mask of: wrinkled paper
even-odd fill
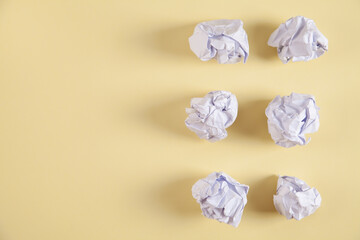
[[[202,61],[207,61],[213,58],[217,58],[218,63],[235,63],[240,62],[243,57],[243,63],[245,63],[249,54],[249,46],[246,32],[243,28],[243,22],[240,20],[228,20],[222,19],[199,23],[195,28],[193,35],[189,38],[190,48]]]
[[[317,28],[314,21],[310,19],[300,16],[291,18],[284,23],[279,26],[271,35],[268,41],[268,45],[272,47],[277,47],[278,55],[282,62],[285,63],[292,59],[293,62],[302,61],[308,61],[317,58],[323,54],[328,50],[328,40]]]
[[[241,184],[226,174],[221,172],[214,172],[205,178],[197,181],[192,188],[192,195],[200,205],[203,215],[208,218],[217,220],[221,222],[229,224],[235,227],[239,225],[243,212],[245,206],[247,202],[247,195],[249,188],[249,186]]]
[[[278,180],[276,194],[273,199],[276,210],[282,215],[289,219],[295,218],[297,220],[301,220],[301,219],[314,213],[316,209],[320,207],[321,201],[321,197],[319,193],[316,188],[311,188],[303,181],[295,177],[284,176],[280,176]]]
[[[270,102],[265,112],[268,119],[268,130],[275,143],[283,147],[292,147],[296,145],[306,145],[311,139],[306,140],[305,134],[317,132],[320,124],[319,119],[319,109],[316,105],[314,96],[304,94],[292,93],[291,95],[282,97],[278,96]]]
[[[226,128],[232,125],[236,118],[237,117],[238,107],[236,96],[229,92],[225,91],[214,91],[209,93],[203,98],[193,98],[191,101],[191,107],[186,109],[188,116],[185,121],[185,125],[192,131],[196,133],[201,139],[205,139],[211,142],[215,142],[219,140],[223,139],[227,137],[227,133]]]

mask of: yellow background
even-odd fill
[[[175,239],[294,239],[360,239],[359,109],[360,1],[242,1],[236,0],[128,1],[10,1],[0,1],[0,239],[9,240]],[[311,135],[312,140],[308,146],[286,149],[275,145],[268,134],[264,111],[269,101],[277,95],[289,95],[292,91],[314,95],[320,108],[321,125],[319,131]],[[187,40],[198,22],[221,18],[242,19],[249,38],[250,54],[247,64],[221,65],[215,61],[202,62],[190,51]],[[198,179],[214,171],[224,171],[242,183],[250,185],[248,200],[240,226],[236,228],[203,217],[198,205],[191,195],[191,186]],[[211,90],[229,90],[237,96],[239,103],[239,117],[228,130],[229,138],[213,144],[200,139],[184,126],[185,110],[192,97],[201,97]],[[268,37],[279,24],[295,15],[302,15],[315,20],[319,29],[329,40],[329,52],[314,61],[284,64],[277,58],[276,50],[266,45]],[[276,174],[297,176],[318,189],[323,199],[322,205],[315,214],[300,221],[286,219],[274,210],[271,197],[276,189]]]

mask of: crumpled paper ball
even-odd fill
[[[193,35],[189,38],[190,48],[202,61],[207,61],[213,58],[217,58],[218,63],[235,63],[240,62],[243,57],[244,64],[245,63],[249,54],[249,46],[246,32],[243,28],[243,22],[240,20],[230,20],[222,19],[199,23],[195,28]]]
[[[191,101],[191,107],[186,109],[188,116],[185,121],[185,125],[192,131],[196,133],[201,139],[205,139],[214,142],[223,139],[227,137],[227,133],[226,128],[232,125],[235,120],[237,116],[238,109],[238,105],[236,97],[232,93],[225,91],[215,91],[208,93],[204,98],[193,98]]]
[[[278,55],[281,61],[286,64],[291,58],[293,62],[302,61],[308,61],[317,58],[323,54],[328,50],[328,40],[317,28],[314,21],[310,19],[306,18],[302,16],[298,16],[289,19],[284,23],[279,26],[271,35],[268,41],[269,46],[277,48]]]
[[[316,105],[314,96],[304,94],[292,93],[291,95],[282,97],[278,96],[270,102],[265,112],[268,119],[268,130],[272,138],[277,145],[288,148],[297,145],[306,145],[311,139],[306,140],[305,134],[317,132],[320,124],[319,119],[319,109]]]
[[[241,184],[226,174],[221,172],[214,172],[205,178],[197,181],[192,188],[192,195],[200,205],[203,215],[208,218],[217,220],[221,222],[229,224],[235,227],[239,225],[243,212],[245,206],[247,202],[247,195],[249,188],[249,186]]]
[[[277,187],[276,195],[274,195],[273,199],[276,210],[282,215],[289,219],[295,218],[297,220],[301,220],[301,219],[314,213],[320,206],[322,200],[320,195],[316,188],[311,188],[303,181],[295,177],[284,176],[280,176],[278,180]]]

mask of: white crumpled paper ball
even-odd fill
[[[217,220],[221,222],[229,224],[235,227],[239,225],[243,212],[245,206],[247,202],[247,195],[249,188],[249,186],[241,184],[226,174],[221,172],[214,172],[205,178],[197,181],[192,188],[192,195],[200,205],[203,215],[208,218]]]
[[[317,58],[323,54],[328,50],[328,40],[317,28],[314,21],[310,19],[301,16],[291,18],[284,23],[279,26],[271,35],[268,41],[268,45],[277,48],[278,55],[282,62],[285,63],[292,59],[293,62],[302,61],[308,61]]]
[[[193,35],[189,38],[190,48],[202,61],[207,61],[213,58],[217,58],[218,63],[235,63],[240,62],[243,57],[244,64],[245,63],[249,54],[249,46],[246,32],[243,28],[243,22],[240,20],[230,20],[222,19],[199,23],[195,28]]]
[[[226,128],[232,125],[235,120],[237,116],[238,109],[238,105],[236,97],[232,93],[225,91],[215,91],[208,93],[204,98],[193,98],[191,101],[191,107],[186,109],[188,116],[185,121],[185,125],[192,131],[196,133],[201,139],[205,139],[214,142],[223,139],[227,137],[227,133]]]
[[[273,199],[276,210],[282,215],[289,219],[295,218],[297,220],[301,220],[301,219],[314,213],[320,206],[322,200],[320,195],[316,188],[311,188],[303,181],[299,179],[294,177],[284,176],[280,176],[278,180],[276,194]]]
[[[268,130],[276,144],[285,147],[292,147],[296,145],[306,145],[311,139],[306,140],[305,134],[317,132],[320,124],[319,119],[319,109],[315,103],[315,98],[311,95],[292,93],[291,95],[282,97],[278,96],[270,102],[265,112],[268,119]]]

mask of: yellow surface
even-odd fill
[[[158,1],[60,1],[1,1],[0,9],[0,239],[13,240],[172,239],[176,240],[193,239],[360,239],[360,192],[359,103],[360,7],[360,1],[270,1],[208,0]],[[319,132],[312,134],[312,140],[308,146],[285,149],[274,144],[268,134],[264,110],[269,101],[277,95],[289,95],[292,91],[315,95],[320,108],[321,124]],[[220,65],[214,61],[202,62],[190,51],[187,40],[198,22],[220,18],[239,18],[244,21],[250,44],[250,56],[246,64]],[[198,179],[214,171],[224,171],[242,183],[250,185],[247,205],[239,229],[204,218],[197,204],[191,195],[191,186]],[[221,89],[233,92],[239,100],[239,115],[233,126],[228,129],[229,137],[223,141],[212,144],[198,138],[184,126],[185,110],[191,98],[204,96],[208,91]],[[276,57],[276,50],[265,45],[269,35],[279,24],[298,14],[314,19],[319,29],[329,40],[329,52],[316,61],[284,64]],[[272,200],[277,174],[297,176],[318,189],[323,199],[322,205],[315,214],[300,221],[288,221],[274,210]]]

